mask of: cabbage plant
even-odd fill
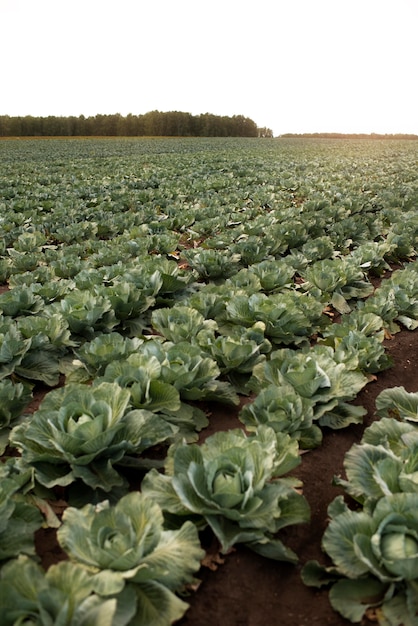
[[[130,338],[124,337],[117,332],[111,332],[107,334],[99,335],[92,340],[84,343],[79,349],[74,351],[76,357],[68,368],[66,382],[83,382],[103,375],[108,365],[125,359],[138,350],[143,340],[137,337]]]
[[[304,279],[303,288],[309,291],[315,296],[321,299],[324,303],[331,304],[335,309],[341,313],[347,313],[352,309],[347,302],[354,298],[365,298],[373,292],[374,288],[372,284],[364,279],[365,276],[364,271],[350,256],[338,259],[325,259],[314,263],[304,270],[303,275]]]
[[[161,380],[162,372],[162,365],[156,356],[143,355],[139,352],[130,355],[127,359],[109,363],[102,377],[96,379],[94,384],[99,384],[104,381],[116,382],[123,388],[128,388],[130,395],[130,403],[134,409],[144,409],[158,414],[161,418],[174,425],[177,430],[173,433],[176,438],[185,437],[188,441],[197,440],[197,431],[208,425],[208,419],[203,411],[181,401],[179,391],[172,383],[168,383]]]
[[[134,626],[167,626],[181,617],[189,606],[175,594],[195,581],[194,576],[205,553],[201,548],[196,527],[188,520],[177,530],[164,530],[163,515],[159,505],[139,492],[133,492],[123,496],[113,507],[106,500],[96,506],[89,504],[79,509],[70,507],[65,510],[61,527],[57,531],[58,541],[73,562],[77,563],[93,576],[95,591],[102,596],[116,596],[124,591],[130,594],[127,602],[134,611],[134,618],[128,623]]]
[[[240,402],[233,388],[228,382],[219,380],[220,370],[215,360],[207,356],[199,346],[184,340],[178,343],[162,342],[151,340],[140,347],[142,355],[156,356],[161,365],[161,380],[174,386],[179,392],[182,399],[187,401],[202,400],[210,400],[223,403],[236,405]]]
[[[217,433],[207,438],[201,446],[197,445],[178,444],[170,448],[164,475],[152,469],[144,478],[141,489],[160,505],[172,523],[193,518],[200,527],[209,526],[220,542],[222,551],[226,554],[235,543],[243,543],[255,551],[273,559],[296,562],[298,557],[277,538],[278,531],[286,526],[309,521],[309,507],[305,499],[295,488],[300,486],[300,482],[290,477],[280,477],[300,463],[297,442],[280,433],[276,434],[271,428],[260,426],[256,432],[247,435],[240,429]]]
[[[320,427],[327,426],[334,429],[344,428],[351,423],[360,423],[366,411],[363,407],[348,404],[369,381],[364,374],[356,370],[352,370],[343,363],[337,362],[335,352],[330,346],[316,345],[309,350],[297,351],[285,348],[273,352],[269,361],[254,366],[253,375],[248,386],[254,391],[258,392],[272,383],[278,386],[291,385],[300,396],[310,399],[313,405],[314,419]]]
[[[307,343],[307,338],[319,330],[327,321],[323,315],[323,304],[307,294],[301,294],[297,292],[283,292],[268,296],[263,293],[255,293],[249,296],[238,294],[233,296],[227,304],[226,309],[226,317],[228,321],[243,326],[250,327],[260,320],[265,324],[265,334],[271,342],[277,345],[286,345]]]
[[[249,268],[259,280],[262,291],[268,293],[281,290],[281,289],[293,287],[293,278],[295,271],[293,267],[281,260],[277,260],[264,260],[259,263],[253,265]]]
[[[254,366],[266,359],[265,355],[271,351],[271,343],[264,335],[265,326],[264,322],[258,322],[249,328],[231,324],[227,335],[218,335],[212,330],[200,332],[196,339],[201,348],[209,354],[216,362],[222,375],[227,377],[238,393],[247,394],[246,385],[252,373]]]
[[[92,340],[97,332],[111,332],[118,323],[110,300],[102,295],[76,289],[70,293],[60,301],[52,304],[53,310],[62,315],[67,322],[72,334],[77,338]]]
[[[207,320],[196,310],[190,307],[182,306],[178,305],[170,308],[162,308],[154,310],[151,316],[151,321],[154,328],[168,340],[177,343],[184,341],[189,341],[194,338],[200,331],[217,330],[217,323],[213,320]]]
[[[376,335],[366,336],[361,332],[356,330],[348,330],[346,334],[340,339],[335,341],[333,347],[335,351],[335,361],[342,362],[351,370],[358,369],[367,374],[374,374],[389,368],[393,365],[393,359],[386,352],[381,340]]]
[[[30,347],[24,355],[21,362],[16,366],[15,370],[18,375],[29,380],[38,380],[51,387],[59,385],[60,375],[64,369],[63,361],[70,355],[70,350],[77,345],[72,339],[67,321],[60,315],[51,311],[50,307],[46,307],[41,316],[20,318],[17,323],[17,329],[25,339],[30,340]]]
[[[418,493],[418,430],[415,425],[405,422],[399,422],[391,418],[383,418],[366,429],[360,444],[354,444],[346,454],[344,460],[344,467],[347,480],[337,477],[334,482],[344,488],[349,495],[361,503],[399,492],[411,492]]]
[[[299,441],[299,445],[304,449],[317,447],[322,442],[322,432],[318,426],[313,423],[314,412],[312,400],[301,396],[291,385],[285,384],[280,386],[271,384],[261,390],[253,401],[243,406],[238,417],[249,431],[256,431],[259,424],[265,424],[277,432],[287,433],[293,438]]]
[[[103,382],[95,387],[74,383],[52,391],[46,396],[31,420],[16,427],[11,433],[10,442],[21,451],[23,460],[34,468],[37,480],[46,487],[67,486],[77,479],[94,489],[110,490],[114,487],[124,485],[125,481],[114,467],[128,454],[139,454],[148,448],[167,439],[176,429],[150,411],[130,410],[130,395],[128,389],[123,389],[116,383]]]
[[[324,567],[315,561],[308,562],[302,570],[303,581],[312,586],[331,585],[329,599],[334,609],[352,622],[360,622],[369,610],[373,609],[381,626],[413,626],[417,623],[418,605],[418,521],[417,517],[418,493],[396,493],[379,499],[376,504],[359,511],[351,511],[344,502],[342,496],[338,496],[329,506],[328,513],[331,520],[324,534],[322,542],[323,549],[332,560],[333,566]]]
[[[46,573],[35,561],[22,555],[17,559],[9,562],[0,570],[0,611],[3,626],[15,626],[19,624],[42,624],[66,626],[126,626],[134,613],[134,607],[126,605],[132,598],[131,594],[126,595],[123,607],[117,612],[117,598],[103,598],[94,592],[94,577],[79,565],[64,561],[50,567]]]
[[[26,315],[33,315],[38,313],[43,309],[44,305],[42,298],[38,295],[35,294],[33,288],[24,286],[25,287],[17,287],[0,294],[0,313],[6,316],[14,317]]]
[[[239,254],[227,251],[200,248],[198,249],[190,249],[183,252],[185,258],[189,264],[199,275],[204,280],[224,279],[232,275],[237,272],[241,258]]]

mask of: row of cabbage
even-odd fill
[[[302,575],[305,583],[314,586],[332,586],[329,595],[333,608],[352,622],[359,623],[366,617],[384,626],[413,626],[417,623],[418,609],[418,522],[416,513],[418,504],[418,393],[409,393],[401,386],[382,391],[376,399],[377,416],[381,418],[367,428],[359,444],[354,444],[344,457],[345,480],[336,476],[335,483],[343,488],[358,506],[355,510],[350,509],[341,495],[329,504],[328,513],[330,521],[322,540],[323,549],[332,560],[332,566],[325,567],[313,560],[304,566]]]
[[[4,463],[3,565],[0,598],[11,625],[28,614],[61,616],[62,623],[167,624],[181,617],[188,605],[174,593],[193,583],[202,555],[198,533],[210,527],[225,553],[238,542],[268,557],[295,562],[298,557],[277,538],[281,527],[309,520],[309,506],[299,491],[301,484],[286,474],[300,463],[299,449],[320,445],[322,427],[340,428],[362,420],[364,409],[349,403],[376,373],[391,365],[381,342],[402,325],[414,330],[418,324],[418,287],[416,263],[409,263],[374,291],[369,277],[384,274],[390,261],[408,261],[417,254],[418,221],[412,207],[415,189],[408,179],[377,208],[378,183],[354,192],[355,199],[342,196],[342,176],[336,171],[333,185],[318,180],[304,160],[278,167],[281,179],[270,185],[272,150],[255,154],[245,141],[224,153],[189,145],[182,167],[163,151],[137,157],[136,167],[146,178],[126,174],[128,164],[120,154],[94,166],[107,172],[99,183],[82,158],[71,165],[56,160],[44,170],[45,179],[27,175],[27,160],[10,162],[20,173],[7,199],[1,270],[11,289],[0,295],[0,384],[3,451],[15,448],[21,455]],[[238,404],[241,394],[256,396],[238,414],[248,434],[241,429],[209,437],[202,446],[194,443],[209,420],[198,401]],[[49,569],[46,575],[28,556],[6,562],[18,554],[34,555],[33,533],[42,523],[57,527],[60,544],[71,560]],[[65,378],[65,385],[49,392],[33,416],[24,414],[35,382],[54,388]],[[62,492],[71,504],[60,523],[49,503]],[[22,599],[11,581],[19,574],[28,584]],[[133,471],[142,493],[128,494]],[[157,461],[153,453],[158,445],[167,451],[165,461]],[[43,156],[33,162],[34,170],[45,167]],[[74,208],[65,203],[66,196],[79,199]],[[332,323],[334,314],[341,313],[341,324]],[[297,176],[315,187],[305,189]],[[31,177],[37,193],[29,193]],[[63,585],[70,576],[75,585]]]

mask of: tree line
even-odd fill
[[[81,116],[49,116],[45,117],[0,115],[0,137],[46,136],[164,136],[231,137],[273,137],[272,130],[265,128],[258,128],[255,122],[251,119],[242,115],[226,116],[220,116],[208,113],[193,115],[189,113],[176,111],[162,112],[156,110],[141,115],[101,114],[89,117]]]
[[[401,133],[393,134],[386,134],[372,133],[368,134],[362,133],[356,133],[346,134],[333,132],[335,133],[303,133],[299,134],[295,133],[289,133],[281,134],[279,138],[300,138],[304,139],[308,138],[339,139],[418,139],[418,135],[414,134],[405,134]]]

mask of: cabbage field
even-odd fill
[[[345,625],[418,626],[418,378],[416,372],[418,313],[418,143],[413,140],[385,139],[51,138],[0,140],[0,548],[0,622],[6,626],[26,624],[66,626],[262,626]]]

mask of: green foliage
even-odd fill
[[[354,298],[365,298],[371,294],[374,289],[372,284],[365,280],[364,270],[355,264],[355,258],[351,257],[345,257],[340,259],[327,259],[318,261],[307,267],[303,274],[304,279],[303,288],[320,298],[326,304],[331,303],[335,309],[341,313],[347,313],[352,309],[347,302]]]
[[[29,315],[39,313],[43,307],[43,301],[41,297],[35,294],[33,288],[21,287],[17,287],[1,294],[0,295],[0,313],[6,316],[15,317],[23,315]]]
[[[29,385],[21,382],[14,382],[10,379],[5,378],[0,381],[0,453],[3,454],[8,443],[9,429],[17,419],[21,416],[23,411],[29,403],[32,398],[32,392]]]
[[[9,498],[37,502],[56,525],[46,499],[64,493],[72,504],[99,503],[106,497],[114,506],[127,490],[128,473],[157,465],[171,443],[165,474],[149,473],[145,481],[164,502],[166,521],[173,525],[190,518],[199,528],[210,525],[225,548],[241,541],[269,557],[295,560],[295,556],[277,540],[276,529],[307,518],[307,507],[290,478],[278,478],[300,461],[297,449],[320,445],[322,427],[341,428],[361,421],[366,410],[351,402],[368,381],[391,364],[383,340],[404,327],[412,331],[417,325],[418,272],[414,259],[418,246],[416,151],[413,142],[258,141],[215,138],[206,141],[126,139],[97,141],[8,141],[0,175],[1,196],[0,281],[5,284],[0,295],[0,391],[3,448],[10,438],[23,457],[4,467],[22,487]],[[25,561],[12,564],[0,597],[8,608],[30,606],[37,618],[64,623],[158,624],[162,626],[184,614],[185,603],[155,584],[127,582],[121,596],[102,595],[104,576],[90,572],[102,589],[86,586],[86,596],[55,581],[73,577],[73,570],[31,571]],[[381,498],[416,494],[416,396],[398,388],[377,397],[377,411],[384,418],[346,457],[344,479],[335,479],[370,517]],[[369,573],[346,582],[343,575],[332,591],[333,603],[348,602],[360,620],[365,608],[358,604],[358,593],[377,597],[376,615],[384,625],[407,623],[418,594],[415,580],[383,582]],[[209,422],[212,401],[239,406],[239,394],[254,394],[239,415],[249,434],[218,435],[200,447],[188,445]],[[22,415],[30,387],[21,380],[54,388],[33,416]],[[13,581],[34,576],[38,592],[23,593]],[[164,119],[151,111],[148,131]],[[337,501],[331,512],[334,519],[345,510]],[[404,263],[387,279],[390,262]],[[369,278],[377,276],[383,280],[375,290]],[[208,128],[215,121],[204,116],[200,121]],[[355,551],[367,550],[362,539]],[[16,467],[26,468],[20,479]],[[143,474],[136,472],[140,489]]]
[[[255,391],[259,391],[272,384],[278,386],[278,394],[283,385],[293,387],[295,393],[310,400],[314,411],[314,420],[321,426],[325,426],[335,429],[346,427],[349,423],[360,423],[366,411],[362,407],[351,405],[348,401],[353,400],[357,394],[367,383],[365,375],[342,362],[338,362],[332,347],[317,345],[308,351],[296,351],[289,349],[283,349],[273,352],[269,361],[260,364],[254,367],[252,378],[249,383],[249,388]]]
[[[13,373],[16,367],[21,363],[24,356],[30,348],[31,343],[31,339],[24,339],[22,335],[17,328],[15,324],[11,323],[11,324],[4,323],[4,318],[0,317],[0,380],[1,380]]]
[[[376,607],[379,623],[391,626],[402,624],[412,625],[416,622],[418,571],[418,524],[416,516],[418,493],[397,493],[379,499],[375,505],[356,512],[348,509],[340,495],[330,506],[328,512],[331,520],[324,534],[322,544],[324,550],[332,560],[334,565],[330,567],[322,567],[316,562],[308,562],[303,569],[302,575],[305,583],[314,586],[332,584],[329,598],[334,609],[353,622],[360,622],[368,609]]]
[[[155,356],[161,364],[161,380],[173,386],[179,391],[182,400],[201,400],[206,399],[218,402],[236,405],[240,400],[230,384],[225,381],[218,380],[220,372],[215,360],[206,356],[200,347],[185,341],[177,343],[167,342],[149,341],[142,347],[141,351],[144,355]]]
[[[214,330],[218,327],[213,320],[205,320],[203,316],[196,310],[192,308],[183,306],[176,306],[171,308],[157,309],[152,313],[151,320],[153,327],[162,335],[167,339],[175,343],[194,339],[200,331]]]
[[[139,492],[124,495],[115,506],[110,506],[107,500],[97,506],[87,505],[80,509],[69,507],[63,515],[63,523],[57,532],[59,543],[74,562],[82,566],[92,577],[92,587],[102,596],[117,596],[124,591],[131,591],[129,599],[136,617],[131,623],[151,626],[168,625],[182,616],[189,605],[176,596],[175,592],[182,591],[185,585],[194,582],[193,574],[199,569],[204,553],[200,546],[196,527],[188,520],[177,530],[164,530],[163,516],[159,505]]]
[[[231,298],[226,307],[226,319],[233,323],[248,327],[252,326],[259,321],[265,323],[265,335],[273,343],[277,345],[283,344],[288,345],[306,343],[306,338],[318,331],[320,327],[326,324],[322,304],[308,295],[303,295],[297,292],[283,292],[279,294],[274,294],[269,297],[263,293],[255,293],[249,296],[239,294]]]
[[[76,360],[74,360],[70,371],[67,377],[68,382],[73,382],[87,380],[103,375],[107,366],[112,363],[125,359],[138,350],[143,341],[142,339],[135,337],[134,338],[124,337],[115,331],[110,333],[98,336],[89,342],[86,341],[79,349],[75,351]]]
[[[80,384],[73,383],[49,393],[31,419],[15,428],[11,436],[11,443],[21,451],[23,460],[34,468],[37,480],[46,487],[67,486],[77,479],[93,489],[100,489],[107,492],[116,487],[125,486],[125,480],[113,467],[128,453],[140,454],[144,450],[165,440],[173,434],[173,428],[151,412],[129,409],[130,392],[115,383],[102,382],[93,388]]]
[[[407,392],[404,387],[394,387],[383,390],[376,399],[376,406],[377,414],[382,417],[388,416],[400,420],[414,423],[418,423],[418,392]]]
[[[95,593],[94,577],[79,565],[66,561],[51,566],[46,573],[36,562],[24,556],[5,564],[0,573],[0,611],[5,626],[13,626],[19,623],[59,624],[63,626],[126,626],[136,609],[128,606],[133,597],[125,593],[123,610],[117,611],[117,600],[113,598],[104,598]]]
[[[275,433],[272,429],[262,426],[255,433],[248,436],[239,429],[213,435],[201,445],[178,445],[171,449],[164,476],[151,469],[143,481],[143,491],[160,504],[166,513],[180,520],[199,516],[204,524],[208,524],[219,540],[223,552],[227,552],[236,543],[244,543],[256,551],[270,558],[294,562],[298,559],[293,551],[285,547],[275,535],[282,528],[288,525],[307,521],[309,517],[309,508],[304,498],[295,489],[299,483],[289,478],[277,478],[300,463],[297,451],[297,444],[285,435]]]
[[[54,306],[54,310],[62,316],[67,322],[72,334],[77,338],[93,339],[97,332],[110,332],[118,323],[110,300],[104,296],[91,294],[87,291],[75,290],[69,294]]]
[[[184,251],[183,255],[190,265],[198,274],[204,280],[224,279],[236,273],[241,258],[239,254],[216,250],[200,248],[202,249],[193,249]]]
[[[96,379],[97,384],[103,381],[114,382],[129,390],[130,396],[130,404],[136,409],[143,409],[156,413],[174,427],[172,435],[177,439],[183,437],[190,441],[196,439],[196,433],[209,423],[205,415],[200,409],[186,404],[180,400],[180,394],[174,384],[161,380],[162,374],[162,365],[156,356],[133,353],[125,360],[114,361],[107,366],[103,376]]]
[[[285,384],[279,386],[272,384],[262,389],[253,402],[245,405],[239,414],[239,418],[249,431],[256,431],[260,424],[268,425],[276,432],[286,433],[299,441],[299,445],[303,448],[314,448],[321,444],[322,434],[318,426],[313,424],[314,412],[312,399],[301,396],[291,385]]]
[[[43,522],[43,518],[39,510],[25,498],[25,496],[19,493],[21,482],[19,477],[8,472],[8,468],[2,466],[0,470],[1,481],[0,482],[0,562],[15,557],[20,554],[35,555],[34,532],[40,528]]]

